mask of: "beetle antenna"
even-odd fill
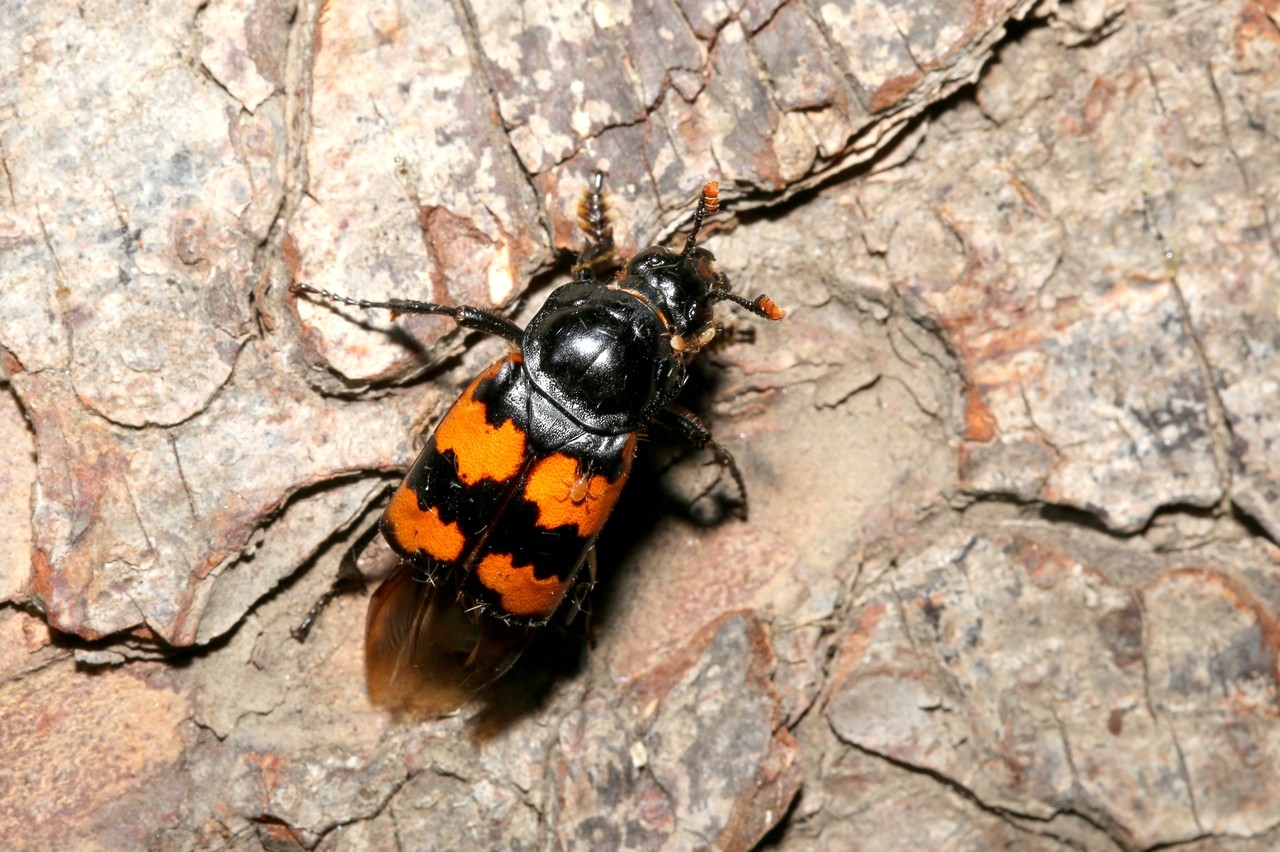
[[[696,239],[705,217],[709,213],[714,213],[719,210],[718,181],[708,181],[703,188],[694,216],[693,228],[688,237],[681,257],[687,257],[696,244]]]
[[[787,311],[776,304],[769,296],[762,294],[754,300],[750,300],[731,292],[727,276],[720,272],[708,296],[711,302],[729,301],[742,307],[761,317],[773,321],[779,321],[787,315]]]
[[[772,321],[779,321],[787,315],[787,311],[779,306],[767,295],[762,295],[753,301],[724,290],[714,290],[708,295],[712,301],[730,301],[746,309],[759,316]]]

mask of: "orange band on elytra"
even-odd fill
[[[533,566],[515,566],[511,554],[488,554],[477,566],[476,575],[482,584],[499,595],[501,609],[514,616],[527,618],[540,617],[549,617],[555,610],[568,585],[556,577],[541,579],[536,577]]]
[[[445,416],[435,432],[436,450],[441,453],[452,449],[456,460],[459,479],[466,485],[472,485],[483,479],[500,482],[508,480],[516,474],[524,460],[526,448],[526,434],[509,419],[496,428],[487,422],[487,405],[474,399],[475,389],[480,383],[493,376],[502,365],[500,361],[479,376]]]
[[[384,524],[395,545],[405,553],[423,552],[441,561],[450,562],[457,560],[462,553],[465,543],[465,536],[456,523],[445,523],[439,517],[433,506],[425,510],[420,508],[416,493],[403,483],[396,491],[384,513]]]
[[[540,461],[533,468],[525,484],[524,497],[538,507],[537,525],[545,530],[567,525],[576,525],[579,537],[590,537],[600,530],[617,500],[626,481],[625,475],[611,484],[605,476],[580,476],[578,461],[562,454],[555,454]]]

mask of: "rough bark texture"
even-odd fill
[[[397,4],[264,0],[0,3],[0,732],[0,839],[6,848],[752,848],[1270,849],[1280,842],[1280,61],[1280,5],[1271,0],[1182,5],[1151,0],[884,2],[641,0],[625,3],[410,0]],[[288,636],[444,407],[498,348],[429,317],[391,318],[294,299],[293,279],[367,298],[406,296],[500,308],[524,319],[566,272],[585,175],[606,166],[620,242],[629,250],[680,228],[703,179],[720,178],[727,211],[708,243],[741,293],[769,292],[792,316],[708,357],[689,397],[738,457],[751,491],[751,522],[727,520],[703,494],[716,474],[655,434],[600,545],[602,576],[585,633],[549,629],[512,674],[455,717],[396,721],[365,699],[361,652],[364,598],[339,597],[304,645]]]

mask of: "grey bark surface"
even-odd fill
[[[382,4],[234,0],[77,4],[0,1],[0,574],[0,838],[6,848],[983,849],[1270,849],[1280,843],[1280,84],[1280,7],[1275,0],[949,3],[650,0],[608,3],[413,0]],[[365,697],[362,595],[339,596],[303,644],[289,636],[462,385],[503,350],[436,317],[391,317],[296,298],[293,280],[372,300],[396,296],[496,308],[523,322],[568,272],[586,175],[606,167],[611,207],[624,254],[681,229],[703,180],[720,179],[724,204],[705,240],[740,294],[769,293],[791,315],[705,357],[690,399],[738,459],[751,492],[750,522],[725,517],[716,469],[655,433],[600,544],[601,579],[575,632],[550,629],[508,678],[445,720],[396,719]],[[375,546],[360,565],[374,576],[387,555]]]

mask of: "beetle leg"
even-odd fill
[[[673,403],[669,403],[657,413],[655,419],[677,432],[698,450],[707,449],[714,453],[718,463],[727,468],[737,487],[741,498],[741,519],[746,520],[748,516],[748,501],[745,483],[737,464],[729,450],[714,440],[711,432],[693,412]]]
[[[326,300],[366,309],[386,309],[392,312],[393,317],[398,314],[431,314],[449,317],[464,328],[502,337],[518,345],[522,342],[524,332],[518,325],[497,314],[470,306],[448,306],[435,303],[411,300],[393,299],[382,302],[351,298],[296,281],[292,288],[297,292],[312,294]]]
[[[290,635],[299,642],[305,642],[319,615],[337,596],[354,590],[366,591],[365,580],[357,565],[357,560],[378,533],[379,529],[378,524],[372,523],[347,550],[340,562],[338,572],[330,586],[318,597],[302,620],[294,627],[290,629]]]
[[[585,560],[584,571],[586,577],[576,579],[575,584],[570,596],[570,610],[564,621],[565,624],[572,624],[579,613],[585,612],[589,619],[590,613],[585,607],[586,600],[596,584],[598,563],[595,546],[588,550]]]
[[[596,169],[592,174],[590,183],[578,207],[579,225],[587,237],[587,245],[571,269],[576,281],[588,283],[603,280],[611,269],[618,264],[614,252],[613,229],[603,191],[605,172]]]
[[[717,323],[715,335],[706,348],[709,351],[721,350],[730,346],[740,344],[754,344],[756,340],[756,327],[744,325],[734,320]]]

